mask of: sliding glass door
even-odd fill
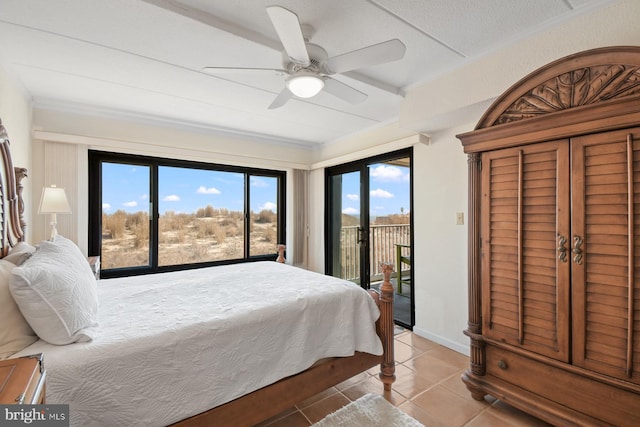
[[[330,168],[326,172],[327,237],[326,254],[326,273],[352,281],[365,288],[379,288],[382,281],[380,262],[390,262],[394,264],[393,284],[395,291],[396,323],[409,328],[413,327],[414,319],[412,256],[411,173],[412,149],[396,152]]]
[[[365,278],[368,272],[362,270],[366,263],[362,261],[366,254],[366,235],[362,226],[361,213],[362,200],[360,187],[361,183],[361,174],[358,170],[343,173],[337,172],[329,176],[330,199],[332,208],[328,210],[330,217],[330,232],[331,250],[330,275],[349,280],[364,286],[367,282]]]

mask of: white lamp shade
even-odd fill
[[[43,190],[40,202],[38,213],[42,214],[51,213],[71,213],[71,209],[66,197],[64,189],[53,186],[43,188]]]
[[[304,71],[301,71],[291,76],[286,80],[286,84],[289,90],[296,96],[302,98],[309,98],[318,94],[324,86],[324,82],[321,77],[313,73]]]

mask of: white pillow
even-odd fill
[[[35,247],[25,242],[21,241],[16,244],[3,259],[12,263],[19,266],[25,261],[32,256],[36,249]]]
[[[85,257],[73,242],[61,236],[56,236],[54,242],[44,241],[39,245],[35,253],[23,265],[13,269],[10,284],[10,290],[23,315],[39,337],[52,344],[63,345],[75,342],[86,342],[92,339],[91,327],[96,325],[98,305],[96,280]]]
[[[3,259],[0,262],[0,360],[7,358],[35,342],[38,338],[21,313],[12,296],[9,289],[9,284],[12,270],[16,267],[14,264]]]

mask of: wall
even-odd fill
[[[402,106],[399,122],[373,132],[364,133],[323,147],[314,155],[315,165],[323,166],[312,171],[311,212],[323,212],[323,167],[343,157],[352,161],[384,146],[385,138],[407,135],[407,130],[430,135],[430,144],[414,144],[414,260],[416,315],[414,332],[468,355],[468,338],[462,333],[467,325],[467,226],[455,226],[455,212],[463,212],[467,218],[467,159],[455,134],[471,131],[494,99],[525,75],[550,62],[567,55],[592,48],[616,45],[637,45],[640,41],[640,26],[636,23],[640,12],[640,0],[625,0],[584,14],[558,28],[553,28],[501,49],[482,59],[469,62],[453,72],[418,87],[410,89]],[[324,238],[324,217],[315,213],[310,224],[310,242],[322,242]],[[311,244],[310,266],[317,271],[324,271],[323,245]]]
[[[593,48],[620,45],[638,45],[640,41],[640,27],[637,20],[640,15],[640,2],[636,0],[624,0],[586,13],[562,25],[507,46],[476,61],[470,59],[466,65],[454,71],[408,91],[400,116],[400,127],[422,132],[442,131],[456,122],[462,112],[469,118],[486,110],[488,102],[508,89],[511,85],[543,65],[574,53]]]
[[[415,183],[414,206],[415,224],[416,332],[462,352],[468,351],[468,338],[462,334],[467,318],[467,295],[466,226],[455,226],[455,212],[462,211],[467,217],[467,162],[456,134],[471,130],[491,101],[526,74],[560,57],[587,49],[611,45],[638,45],[640,38],[640,26],[636,23],[640,12],[640,0],[624,0],[584,14],[558,28],[553,28],[503,48],[482,59],[473,60],[449,74],[409,90],[402,106],[399,122],[387,124],[376,129],[326,144],[314,153],[289,145],[271,145],[227,135],[214,137],[203,130],[155,125],[108,117],[87,116],[82,113],[35,109],[33,122],[39,142],[34,143],[33,172],[30,177],[39,189],[45,179],[42,172],[45,168],[44,143],[74,144],[78,183],[86,180],[86,149],[95,148],[255,166],[286,169],[312,167],[309,179],[310,207],[309,268],[324,272],[324,170],[326,166],[410,145],[414,146]],[[22,159],[29,159],[28,136],[29,122],[28,103],[15,88],[9,88],[18,107],[7,108],[3,89],[0,113],[18,146],[19,165],[29,165]],[[86,206],[86,193],[79,189],[76,203],[79,209]],[[80,234],[86,209],[73,224]],[[196,147],[188,150],[180,147],[180,141],[187,140]],[[427,145],[419,133],[430,134],[431,142]],[[253,153],[249,157],[238,152]],[[288,208],[289,219],[294,213]],[[0,86],[4,79],[0,74]]]
[[[34,108],[34,140],[33,161],[37,168],[33,183],[40,188],[44,185],[54,184],[65,188],[73,211],[73,215],[58,215],[58,229],[61,234],[68,236],[86,253],[88,244],[88,189],[87,184],[88,170],[87,153],[90,149],[233,165],[274,169],[287,172],[287,247],[294,249],[292,228],[293,222],[293,192],[292,169],[308,169],[312,153],[309,149],[271,141],[267,145],[263,141],[227,134],[215,134],[204,129],[170,126],[161,123],[127,119],[120,117],[38,108]],[[41,240],[47,236],[48,226],[44,223],[34,229],[34,235]]]
[[[32,126],[31,99],[26,91],[18,81],[4,71],[0,63],[0,118],[7,131],[11,146],[12,158],[15,166],[28,168],[29,181],[33,172],[31,157],[31,130]],[[34,189],[30,182],[25,180],[25,188],[23,194],[25,201],[25,217],[27,224],[31,224],[37,210],[37,206],[33,209],[32,199],[36,199],[38,204],[40,192]],[[27,229],[26,241],[31,241],[31,230]]]

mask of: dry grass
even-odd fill
[[[225,209],[215,209],[211,206],[198,209],[193,215],[168,211],[161,215],[158,222],[159,232],[158,239],[159,265],[164,266],[244,258],[244,216],[242,212]],[[149,265],[149,216],[145,211],[129,214],[120,210],[112,214],[103,214],[102,245],[102,269],[109,269]],[[264,210],[258,213],[251,213],[251,240],[250,255],[276,254],[277,241],[277,214]]]

